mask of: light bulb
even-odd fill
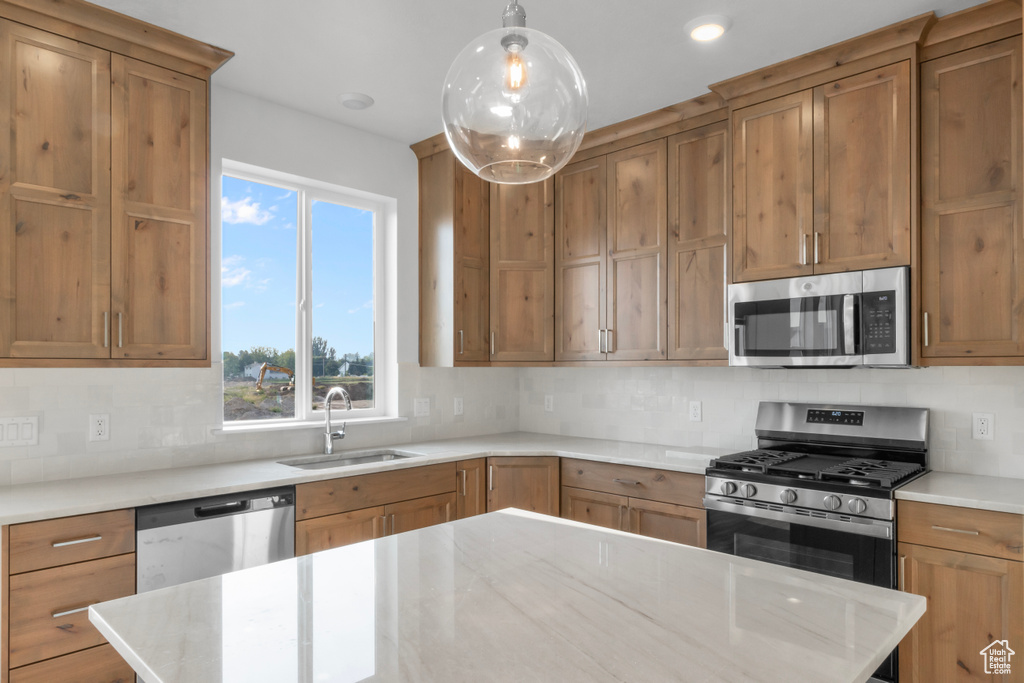
[[[517,91],[524,87],[527,80],[526,65],[521,57],[518,49],[511,49],[508,51],[507,66],[507,82],[508,88],[512,91]]]

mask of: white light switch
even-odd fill
[[[38,444],[38,417],[16,417],[12,418],[0,418],[0,447],[29,446]]]
[[[426,417],[430,415],[430,398],[416,398],[414,401],[414,417]]]
[[[462,397],[455,397],[454,400],[454,412],[453,410],[455,416],[463,415],[464,409],[464,403]]]

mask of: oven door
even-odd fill
[[[769,519],[747,513],[743,514],[716,509],[716,502],[707,500],[707,548],[729,554],[828,575],[887,588],[896,588],[895,543],[890,532],[886,538],[867,534],[809,525],[780,519]],[[895,650],[875,673],[871,681],[895,682],[897,678],[896,654]]]

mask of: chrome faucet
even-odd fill
[[[333,454],[333,441],[336,439],[343,439],[345,436],[346,423],[342,422],[340,430],[336,432],[332,432],[331,416],[332,400],[337,396],[343,397],[345,401],[347,411],[352,411],[352,403],[348,392],[342,387],[334,386],[327,394],[325,400],[325,454]]]

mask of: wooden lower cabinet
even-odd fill
[[[912,544],[899,543],[899,554],[902,571],[901,583],[904,590],[928,598],[927,611],[902,642],[899,649],[900,683],[937,683],[969,681],[999,681],[1004,683],[1024,681],[1024,668],[1011,658],[1011,675],[991,675],[985,673],[985,659],[981,652],[996,640],[1006,640],[1011,648],[1019,649],[1024,641],[1024,573],[1021,562]]]
[[[704,510],[685,506],[562,486],[562,517],[585,523],[693,546],[706,547],[706,514]]]
[[[559,516],[559,457],[510,457],[506,456],[487,458],[488,474],[487,511],[493,511],[511,507],[555,516]]]
[[[446,493],[438,495],[403,502],[385,506],[385,514],[387,518],[387,534],[391,535],[419,529],[438,524],[446,523],[455,519],[456,511],[456,493]]]
[[[109,644],[99,646],[16,669],[10,672],[10,683],[53,683],[57,681],[64,683],[135,683],[135,674],[133,670]]]
[[[457,463],[456,476],[456,518],[461,519],[484,513],[486,512],[486,458],[478,458]]]

